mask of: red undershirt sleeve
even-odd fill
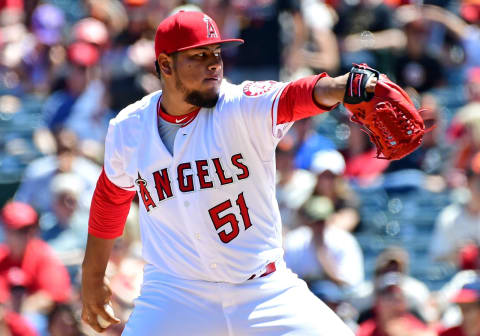
[[[320,75],[309,76],[292,82],[287,85],[281,94],[278,105],[277,116],[277,125],[299,120],[331,110],[338,106],[338,103],[330,107],[321,106],[314,100],[313,92],[315,85],[319,79],[329,76],[325,73],[318,74]]]
[[[94,236],[105,239],[113,239],[122,236],[127,216],[129,212],[132,199],[135,195],[135,191],[130,191],[122,189],[110,181],[106,175],[103,169],[95,189],[91,204],[89,220],[89,228],[88,232]]]

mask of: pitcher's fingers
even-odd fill
[[[92,315],[89,315],[86,323],[93,329],[97,332],[101,333],[105,331],[106,329],[107,328],[102,328],[98,322],[97,317],[98,316],[94,314],[90,314]]]
[[[97,319],[97,315],[87,308],[82,309],[82,315],[81,317],[84,322],[93,329],[98,332],[102,332],[106,329],[100,326]]]
[[[105,310],[104,306],[93,306],[92,309],[94,313],[100,316],[105,320],[113,324],[117,324],[121,322],[121,321],[112,314],[111,316],[110,313]]]
[[[89,324],[89,320],[92,315],[96,315],[92,313],[90,309],[89,309],[84,306],[82,310],[81,317],[82,321],[83,321],[88,324]]]

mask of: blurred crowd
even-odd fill
[[[105,135],[110,121],[123,107],[162,87],[155,73],[153,40],[158,22],[177,10],[202,10],[215,19],[223,36],[244,38],[245,46],[223,51],[225,78],[236,84],[248,79],[288,81],[325,71],[333,77],[347,72],[353,63],[367,62],[407,90],[417,106],[424,109],[423,117],[436,127],[425,136],[422,146],[407,158],[392,162],[376,158],[376,150],[359,126],[349,121],[349,114],[343,107],[296,123],[277,147],[277,195],[284,228],[285,259],[289,267],[307,282],[314,293],[323,300],[360,336],[480,335],[480,1],[428,0],[424,2],[401,0],[0,0],[0,335],[92,335],[96,334],[80,322],[79,282],[86,237],[90,202],[102,165]],[[116,241],[107,271],[112,289],[114,312],[125,323],[140,289],[143,266],[138,228],[137,201],[133,202],[123,237]],[[106,335],[121,335],[123,323],[107,330]]]

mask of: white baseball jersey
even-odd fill
[[[275,197],[275,146],[293,123],[277,125],[276,119],[279,96],[288,83],[266,82],[246,82],[241,85],[234,85],[224,81],[221,86],[218,102],[214,108],[202,108],[195,119],[177,132],[172,156],[160,139],[157,126],[157,104],[162,94],[161,90],[149,95],[124,109],[111,121],[106,139],[105,160],[105,172],[110,181],[121,188],[138,191],[140,202],[140,225],[144,259],[167,274],[180,278],[219,282],[242,283],[254,274],[258,275],[263,273],[267,264],[282,258],[281,223],[278,206]]]

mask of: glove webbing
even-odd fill
[[[405,138],[404,142],[415,142],[423,135],[415,126],[412,120],[405,115],[397,106],[393,105],[389,102],[379,102],[375,108],[375,116],[382,114],[382,118],[374,118],[373,122],[376,129],[380,130],[382,133],[383,139],[388,139],[382,143],[389,148],[389,152],[394,152],[396,146],[402,142],[401,138]],[[376,145],[377,150],[376,157],[378,159],[386,159],[390,161],[391,157],[380,156],[384,151],[384,147],[379,139],[379,136],[371,132],[368,126],[369,126],[359,120],[357,115],[353,114],[350,119],[354,122],[362,126],[361,130],[367,134],[372,142]],[[385,125],[384,120],[391,119],[389,124],[400,123],[400,128],[395,128],[394,130],[396,134],[392,134],[390,128]],[[436,126],[435,124],[424,131],[426,133],[432,131]],[[398,130],[404,131],[406,135],[398,134]],[[422,109],[418,111],[420,114],[426,109]],[[418,133],[418,136],[412,135],[413,132]]]

